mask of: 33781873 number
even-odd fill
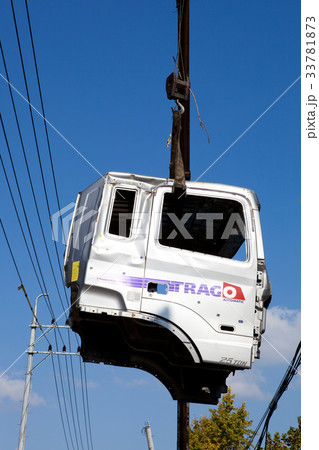
[[[316,32],[315,34],[316,29],[315,24],[316,20],[314,16],[306,17],[306,23],[305,25],[306,31],[305,35],[306,39],[305,45],[306,44],[305,58],[306,62],[306,78],[315,78],[315,52],[316,54],[315,47],[315,40]]]

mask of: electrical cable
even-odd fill
[[[50,143],[47,126],[42,93],[38,68],[33,37],[32,29],[27,0],[25,0],[29,29],[30,36],[32,47],[34,61],[36,72],[38,86],[40,98],[42,113],[44,123],[47,145],[49,153],[51,169],[54,185],[61,226],[61,227],[65,243],[66,239],[61,212],[61,209],[58,191],[55,173]],[[73,381],[73,390],[74,396],[75,406],[78,424],[80,423],[79,418],[77,401],[77,397],[75,387],[75,382]],[[74,380],[74,374],[72,358],[70,357],[71,370],[72,378]],[[79,434],[82,447],[83,449],[83,444],[81,432],[81,428],[79,425]],[[69,329],[68,333],[69,345],[71,349],[70,334]],[[66,296],[66,290],[64,285],[65,294]]]
[[[36,316],[29,300],[28,296],[24,287],[24,284],[15,258],[6,232],[5,229],[2,219],[0,217],[0,223],[10,254],[16,270],[18,277],[20,281],[20,285],[18,289],[22,288],[24,292],[25,296],[30,307],[34,317],[39,327],[43,333],[44,333],[44,331]],[[43,334],[48,344],[51,345],[50,342],[45,334]],[[2,161],[1,155],[0,157],[1,161]]]
[[[82,370],[82,366],[81,359],[79,359],[80,374],[81,382],[82,399],[83,405],[83,411],[85,427],[86,440],[87,444],[87,448],[88,450],[90,449],[89,438],[88,427],[86,411],[85,400],[84,394],[84,390],[83,386],[84,386]],[[84,363],[83,364],[84,366]]]
[[[15,12],[13,2],[13,0],[11,0],[11,4],[14,22],[16,35],[18,46],[24,81],[27,97],[32,126],[36,149],[43,187],[45,198],[47,210],[49,217],[50,225],[52,229],[51,213],[48,196],[43,169],[40,153],[38,141],[34,119],[31,104],[31,102],[28,85],[25,68],[22,51],[19,35]],[[63,275],[61,271],[56,241],[53,240],[55,247],[58,262],[62,279],[63,281]]]
[[[263,433],[265,429],[265,433],[261,435],[263,436],[267,433],[269,421],[273,413],[277,406],[278,401],[285,390],[287,389],[288,385],[295,374],[296,370],[300,363],[300,358],[297,353],[298,353],[298,347],[294,359],[296,360],[291,363],[290,367],[285,376],[283,381],[279,387],[270,405],[269,406],[268,411],[266,415],[266,422],[263,431]],[[50,160],[52,161],[52,157],[50,149],[49,151],[51,156]],[[52,163],[51,167],[54,173],[53,165]],[[85,384],[87,391],[87,380]],[[49,209],[49,214],[51,218],[51,216]],[[295,370],[293,372],[290,368]],[[180,40],[179,42],[179,48],[180,46]],[[258,430],[261,425],[260,423]],[[27,6],[27,1],[25,0]],[[55,176],[54,174],[54,179],[55,181]],[[261,439],[260,445],[262,441]],[[29,25],[30,27],[30,20]],[[44,110],[43,115],[44,117]],[[57,188],[56,193],[57,195]],[[85,377],[86,379],[86,372]],[[61,220],[61,214],[60,217]],[[68,379],[69,382],[69,376]],[[184,2],[183,5],[184,7]],[[40,95],[42,98],[41,94]],[[58,201],[58,196],[57,199]],[[85,364],[84,367],[85,369]]]
[[[15,168],[11,152],[3,122],[1,114],[0,115],[0,119],[2,126],[4,135],[6,142],[13,171],[15,178],[16,183],[20,198],[25,217],[34,251],[37,261],[40,274],[44,288],[44,291],[47,291],[46,286],[41,268],[38,257],[29,223],[24,204],[19,184],[17,177]],[[47,306],[52,316],[52,320],[54,321],[54,314],[51,302],[49,296],[46,296],[45,298]],[[58,367],[60,375],[61,383],[62,388],[64,393],[62,382],[62,372],[60,363],[58,358]],[[64,345],[63,338],[61,334],[60,329],[58,329],[59,334],[61,339]],[[55,333],[56,345],[58,349],[58,345],[56,335]],[[66,416],[68,413],[65,404]],[[56,332],[55,328],[53,332]],[[69,423],[68,416],[67,418]],[[73,447],[74,449],[74,444]]]
[[[31,42],[34,62],[36,73],[38,87],[43,118],[45,130],[47,145],[49,153],[50,162],[52,175],[53,177],[55,191],[59,214],[64,241],[66,242],[65,232],[62,219],[60,202],[59,197],[56,179],[50,143],[45,114],[43,98],[41,87],[39,74],[37,61],[33,36],[28,4],[27,0],[25,0],[25,4],[27,15],[29,31]],[[75,385],[73,382],[74,392],[74,396],[76,408],[77,416],[78,416],[77,400],[75,392]],[[74,378],[72,359],[71,357],[71,366],[72,378]],[[71,348],[70,340],[70,336],[68,332],[69,344]],[[80,431],[80,438],[82,443],[82,437]],[[66,295],[65,285],[64,287],[65,295]],[[62,280],[63,282],[63,275]]]
[[[29,221],[26,212],[21,192],[19,183],[18,181],[14,164],[12,157],[11,150],[8,141],[1,114],[0,115],[0,120],[2,125],[3,131],[5,138],[10,159],[17,187],[19,194],[22,207],[24,212],[25,218],[29,232],[30,237],[33,247],[34,252],[36,257],[40,274],[44,288],[44,292],[47,292],[46,286],[40,264],[36,248],[35,247],[34,241],[30,227]],[[45,296],[45,300],[48,308],[51,314],[53,322],[54,320],[54,314],[51,302],[49,296]],[[64,345],[64,341],[60,331],[60,329],[58,329],[59,334],[61,339]],[[9,184],[8,185],[11,194],[13,193]],[[14,197],[12,195],[13,202],[15,206]],[[18,213],[15,205],[16,213]],[[8,180],[6,175],[6,179],[8,183]],[[20,224],[22,223],[18,218]],[[5,171],[4,166],[3,164],[3,168]],[[60,373],[62,379],[62,372],[61,374]],[[2,157],[1,160],[2,162]],[[60,369],[60,364],[59,367]]]
[[[260,437],[254,450],[260,450],[264,437],[267,439],[267,435],[269,423],[273,413],[277,407],[278,402],[283,394],[287,389],[290,383],[293,378],[298,372],[298,368],[301,363],[301,342],[299,342],[293,358],[278,388],[261,419],[252,436],[246,448],[248,450],[259,430],[263,422],[265,421]]]
[[[8,240],[6,232],[1,218],[0,219],[0,224],[3,231],[6,242],[10,252],[11,256],[13,262],[18,276],[21,284],[23,284],[22,280],[17,264],[14,256],[10,245]],[[2,158],[0,157],[1,158],[1,162],[2,162]]]
[[[0,223],[6,240],[10,253],[20,281],[22,286],[23,284],[22,278],[20,273],[14,256],[12,250],[6,233],[4,227],[2,220],[0,218]],[[55,368],[53,365],[53,369],[55,381],[56,381],[56,375]],[[65,428],[63,418],[62,416],[62,424],[64,432],[65,435]],[[61,414],[61,408],[59,398],[59,394],[58,396],[58,399],[60,411]],[[46,335],[44,335],[45,338],[49,344],[50,345],[51,345]],[[37,319],[36,317],[36,319],[41,329],[43,332],[43,330]],[[67,439],[66,439],[67,447],[69,448],[68,444]],[[56,383],[56,387],[57,389],[57,385]],[[66,434],[65,437],[66,438]]]
[[[62,379],[62,372],[59,355],[55,355],[57,356],[58,368],[60,376],[60,382],[62,394],[63,402],[65,413],[69,434],[73,450],[74,449],[75,450],[74,444],[72,436],[70,423],[68,415],[68,411],[66,403],[66,397]],[[58,349],[58,344],[56,334],[56,329],[54,329],[55,342]]]
[[[19,196],[25,219],[27,226],[33,249],[36,259],[40,275],[42,281],[42,285],[40,285],[40,289],[44,292],[48,292],[39,260],[38,254],[35,245],[29,222],[20,187],[20,184],[18,180],[13,159],[4,124],[1,113],[0,114],[0,120],[2,127],[3,132],[5,139],[8,152],[12,168]],[[54,319],[54,314],[51,301],[49,295],[45,297],[45,301],[53,321]],[[11,195],[12,191],[6,175],[6,178]],[[1,158],[3,169],[6,174],[6,172],[3,163],[2,158]],[[63,340],[60,330],[58,329],[62,342]],[[12,199],[15,206],[14,199],[12,194]],[[20,224],[22,223],[18,218]],[[17,215],[17,209],[15,207]]]
[[[39,270],[40,275],[45,291],[47,291],[45,284],[43,275],[39,261],[38,255],[35,246],[29,222],[24,204],[19,184],[11,152],[4,125],[1,113],[0,114],[0,120],[2,127],[10,160],[18,192],[21,204],[26,222],[30,237],[33,249],[36,259]],[[44,298],[47,300],[45,300],[52,318],[54,317],[52,306],[49,296]]]
[[[39,150],[32,110],[30,106],[30,99],[26,76],[23,59],[19,36],[15,14],[12,0],[11,3],[14,21],[19,50],[25,84],[27,95],[29,101],[29,105],[33,130],[37,151],[40,167],[42,179],[46,200],[49,215],[50,223],[51,225],[51,215],[48,200],[47,192],[45,184],[41,160]],[[55,283],[57,290],[62,306],[63,310],[65,309],[57,283],[54,272],[45,237],[41,220],[39,213],[38,214],[39,221],[41,225],[42,234],[45,242],[45,245]],[[45,290],[47,291],[39,262],[33,241],[31,230],[28,224],[28,227],[33,246],[36,256],[41,276]],[[53,310],[49,296],[45,298],[47,303],[48,301],[50,307],[49,309],[52,315],[54,321],[54,315]],[[6,139],[7,145],[10,156],[11,163],[13,167],[14,173],[15,173],[14,164],[12,159],[10,150],[7,138]],[[21,193],[16,175],[15,174],[15,179],[18,187],[20,198],[23,204]],[[61,334],[59,327],[58,332],[63,343],[63,338]],[[62,380],[61,366],[59,365],[60,376]],[[5,133],[3,122],[1,117],[4,133]],[[25,216],[27,223],[29,223],[27,219],[26,212]],[[2,51],[3,58],[4,57],[3,50]],[[34,195],[34,199],[36,203],[36,199]],[[25,213],[25,209],[23,206],[24,211]],[[54,240],[55,245],[56,247],[56,243]],[[11,88],[10,91],[11,94]]]
[[[6,76],[9,82],[8,84],[10,95],[15,117],[24,158],[26,168],[33,198],[33,201],[36,209],[38,220],[40,227],[45,247],[55,284],[62,307],[63,311],[66,307],[63,303],[55,275],[51,258],[49,253],[48,246],[44,231],[43,224],[41,218],[34,188],[25,149],[18,117],[12,92],[9,75],[8,71],[5,57],[3,49],[1,42],[0,43],[0,48],[5,70]],[[59,266],[60,269],[60,263]]]
[[[25,84],[30,111],[33,130],[34,137],[36,145],[38,158],[41,174],[43,187],[45,195],[47,208],[49,216],[50,223],[52,228],[51,214],[47,192],[39,149],[33,116],[31,107],[30,106],[30,97],[27,82],[23,59],[19,36],[18,31],[14,8],[12,0],[11,3],[17,38],[20,56]],[[47,128],[46,130],[47,140],[49,151],[52,172],[54,180],[58,206],[60,205],[57,188],[50,145],[48,138]],[[36,59],[35,60],[36,70],[42,108],[43,114],[44,117],[44,111],[42,95],[39,80],[38,72],[37,68]],[[31,28],[31,24],[29,14],[27,9],[29,28],[33,51],[35,56],[34,46]],[[59,263],[59,258],[57,250],[56,242],[54,240],[56,249],[57,259]],[[60,376],[62,380],[62,374],[60,364],[59,366]],[[62,280],[63,282],[63,275],[61,270],[60,271]],[[74,373],[72,377],[74,384]],[[10,93],[13,99],[12,93],[10,89]],[[69,381],[69,374],[68,376],[68,383]],[[27,2],[25,7],[27,8]],[[60,221],[61,219],[61,213],[60,215]],[[61,302],[62,302],[61,296],[60,298]],[[74,390],[75,392],[75,385]]]
[[[49,153],[50,162],[54,185],[56,198],[58,207],[60,213],[59,218],[60,216],[61,227],[64,239],[64,242],[66,242],[66,238],[62,219],[60,202],[59,197],[56,179],[51,149],[46,119],[43,99],[41,87],[36,56],[34,43],[32,30],[27,0],[25,0],[26,9],[30,36],[32,47],[34,61],[36,73],[38,87],[44,124],[47,144]]]
[[[68,441],[66,435],[64,422],[62,412],[60,401],[58,388],[56,374],[56,370],[54,365],[53,356],[52,354],[52,359],[53,371],[56,388],[58,400],[60,413],[61,417],[63,430],[65,439],[66,440],[67,448],[69,449]],[[20,281],[22,286],[23,285],[23,281],[14,256],[6,233],[2,220],[0,218],[0,223],[11,255],[14,265]],[[67,420],[69,425],[67,409],[65,404],[66,414]],[[62,382],[61,382],[63,393],[63,398],[65,402],[65,399],[64,392]],[[51,345],[47,337],[48,336],[43,335],[49,344],[50,345]],[[60,372],[60,378],[62,381],[61,369],[59,366]],[[56,346],[57,344],[57,339],[55,334]],[[40,328],[43,332],[43,330],[40,324]],[[72,443],[72,447],[74,448],[73,441]],[[37,321],[39,324],[38,320]]]
[[[72,419],[74,431],[75,439],[77,447],[78,448],[79,448],[79,444],[77,434],[78,436],[78,430],[77,432],[75,421],[74,408],[72,399],[70,381],[69,370],[68,365],[67,358],[65,358],[65,364],[67,376],[68,390],[70,402]],[[79,422],[78,424],[79,428],[80,428]],[[83,446],[82,444],[82,448],[83,450]]]
[[[11,256],[13,262],[18,276],[20,281],[21,285],[23,285],[23,281],[20,272],[15,258],[8,238],[2,221],[0,218],[0,223],[8,248],[10,252]],[[55,365],[54,367],[53,355],[51,355],[52,357],[53,370],[57,393],[60,412],[62,423],[64,433],[66,441],[67,447],[69,449],[68,441],[67,441],[64,422],[62,414],[61,406],[60,402],[57,382]],[[51,345],[47,337],[45,335],[45,337],[50,346]],[[67,409],[65,404],[66,413],[66,417],[68,417]],[[62,384],[63,397],[64,399],[64,393],[63,386]],[[61,369],[60,372],[60,377],[62,381]],[[56,346],[57,344],[56,336],[55,334]],[[72,447],[74,448],[73,441],[72,443]],[[68,422],[68,427],[69,425],[69,420]],[[42,329],[41,325],[40,328]],[[83,449],[83,444],[82,447]]]
[[[89,407],[88,394],[88,389],[87,385],[88,385],[87,381],[86,366],[87,365],[83,364],[84,370],[85,385],[86,395],[86,399],[87,411],[88,419],[89,431],[91,447],[93,449],[92,431],[91,428],[90,411]]]
[[[55,384],[57,397],[58,401],[59,410],[62,424],[63,431],[67,447],[68,450],[70,449],[68,442],[65,426],[64,421],[60,399],[60,394],[59,392],[57,380],[55,367],[54,362],[54,355],[52,355],[52,359],[51,357]],[[69,433],[70,438],[72,439],[71,435]],[[73,443],[72,446],[74,449]]]
[[[66,242],[65,232],[62,219],[60,202],[59,197],[56,179],[49,137],[47,126],[42,92],[41,87],[36,55],[31,23],[29,11],[28,4],[27,0],[25,0],[25,4],[27,15],[29,31],[31,42],[34,62],[36,73],[38,87],[43,118],[45,130],[47,144],[49,155],[51,170],[53,178],[55,192],[62,232],[63,233],[64,241]],[[75,391],[75,384],[73,381],[74,395],[77,416],[78,417],[77,399]],[[71,366],[72,378],[74,379],[73,365],[71,357]],[[69,344],[71,348],[70,335],[68,331]],[[67,298],[64,282],[63,284],[65,293]],[[80,432],[80,438],[82,443],[81,430]],[[63,283],[63,276],[61,272],[62,280]]]
[[[84,450],[82,435],[80,423],[79,412],[78,407],[77,396],[75,386],[75,384],[74,379],[75,381],[74,372],[72,357],[70,355],[70,364],[71,372],[73,383],[73,391],[75,406],[75,412],[76,412],[78,428],[80,441],[82,449]],[[71,347],[70,332],[69,334],[68,332],[68,338],[70,349]]]

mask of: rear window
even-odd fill
[[[132,217],[134,206],[135,201],[136,191],[123,189],[116,189],[113,206],[112,210],[111,215],[110,223],[108,232],[111,234],[128,238],[130,236],[132,223]]]
[[[244,213],[242,204],[238,201],[227,199],[190,195],[182,196],[178,201],[172,193],[166,193],[164,196],[159,241],[161,245],[233,259],[242,261],[246,261],[245,220]]]

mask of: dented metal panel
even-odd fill
[[[87,264],[90,257],[90,250],[92,239],[100,205],[105,181],[103,176],[78,195],[69,235],[65,258],[64,271],[65,269],[65,284],[69,287],[73,281],[82,286],[85,275]],[[78,274],[77,279],[72,278],[72,270],[74,276],[74,264],[78,265]]]

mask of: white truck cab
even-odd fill
[[[174,399],[195,402],[216,404],[221,393],[227,390],[225,381],[230,372],[239,369],[249,369],[254,359],[259,357],[261,334],[265,331],[266,311],[271,299],[271,288],[266,271],[259,213],[260,206],[255,193],[249,189],[221,184],[186,181],[186,191],[181,195],[173,192],[173,180],[116,172],[110,172],[78,195],[67,246],[64,265],[66,286],[71,287],[70,326],[82,337],[81,353],[84,360],[140,368],[158,377],[169,390]]]

